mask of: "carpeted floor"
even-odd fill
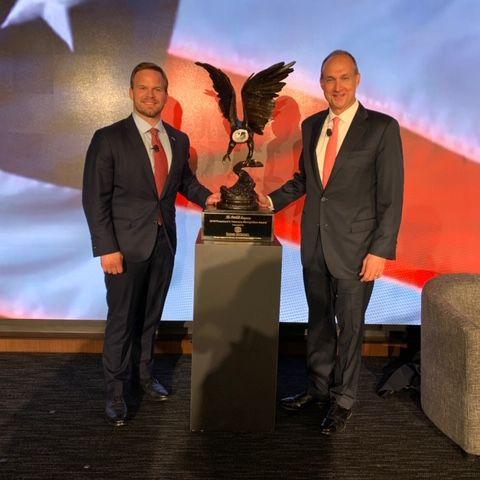
[[[48,355],[0,354],[0,479],[106,479],[219,480],[242,479],[254,480],[281,479],[480,479],[480,460],[469,462],[463,456],[461,450],[431,424],[421,411],[417,399],[407,392],[385,399],[375,396],[374,387],[381,375],[384,359],[364,358],[358,404],[345,432],[331,438],[321,436],[318,431],[320,416],[316,409],[300,414],[291,414],[278,410],[276,432],[263,434],[189,433],[189,416],[190,356],[165,356],[157,358],[158,377],[174,392],[169,401],[159,404],[130,398],[134,411],[134,418],[126,427],[114,429],[103,420],[103,397],[100,355]],[[302,389],[304,377],[304,360],[298,357],[283,357],[279,363],[279,396]]]

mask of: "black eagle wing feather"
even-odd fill
[[[294,61],[287,64],[280,62],[250,76],[243,85],[241,94],[242,98],[244,114],[244,120],[253,132],[261,135],[266,124],[271,118],[273,112],[275,101],[279,93],[285,85],[283,81],[293,70]]]
[[[208,72],[213,84],[214,89],[216,92],[219,99],[219,106],[224,117],[229,121],[232,126],[236,125],[237,120],[236,99],[235,91],[231,82],[227,75],[221,70],[209,64],[200,62],[194,62],[199,66],[203,67]]]

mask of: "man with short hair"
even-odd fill
[[[100,256],[102,269],[105,273],[108,310],[104,341],[103,363],[106,388],[106,418],[116,426],[123,425],[127,417],[125,393],[127,380],[137,381],[147,397],[157,401],[167,400],[168,392],[152,375],[155,334],[160,320],[172,273],[176,246],[175,199],[178,191],[202,207],[218,200],[219,194],[213,194],[199,182],[189,167],[189,140],[187,135],[161,120],[161,114],[167,100],[168,79],[162,68],[155,64],[144,62],[133,68],[130,83],[130,97],[133,103],[133,113],[127,118],[95,132],[87,153],[84,172],[83,204],[91,235],[94,256]]]
[[[344,429],[357,395],[357,389],[360,367],[365,314],[373,288],[374,281],[383,275],[386,259],[395,259],[396,244],[401,218],[403,195],[403,158],[399,126],[396,120],[384,114],[366,109],[356,100],[356,90],[360,82],[360,75],[355,58],[348,51],[336,50],[326,57],[322,64],[320,84],[330,108],[305,119],[302,125],[303,150],[300,159],[299,170],[294,177],[269,195],[272,206],[276,212],[306,194],[306,199],[302,219],[301,253],[305,288],[309,311],[307,346],[308,388],[304,392],[281,400],[281,404],[286,410],[297,411],[316,404],[326,411],[321,426],[321,432],[328,435]],[[260,194],[261,203],[267,204],[268,198]]]

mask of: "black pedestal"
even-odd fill
[[[200,234],[196,244],[194,317],[191,395],[191,431],[270,431],[274,429],[275,416],[279,310],[281,275],[281,246],[276,239],[269,244],[259,243],[210,242],[202,240]]]

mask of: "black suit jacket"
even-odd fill
[[[369,253],[390,259],[395,259],[396,243],[401,219],[403,196],[403,158],[399,126],[396,120],[384,114],[366,109],[360,105],[339,151],[328,184],[324,190],[320,179],[315,150],[323,124],[328,114],[328,109],[306,119],[302,125],[303,150],[299,161],[299,170],[292,179],[270,194],[275,210],[279,210],[306,193],[306,200],[302,217],[301,255],[303,266],[309,266],[319,234],[327,266],[334,277],[346,279],[358,278],[364,257]]]
[[[95,132],[87,153],[84,171],[83,190],[83,205],[91,235],[94,257],[117,251],[121,251],[127,261],[142,261],[149,257],[155,244],[158,226],[157,219],[161,218],[166,230],[169,246],[174,254],[176,247],[175,202],[177,192],[184,194],[187,198],[203,207],[211,192],[199,183],[189,166],[189,140],[186,134],[165,123],[165,128],[170,139],[172,151],[172,161],[164,190],[159,198],[156,188],[154,177],[147,151],[132,116]]]

